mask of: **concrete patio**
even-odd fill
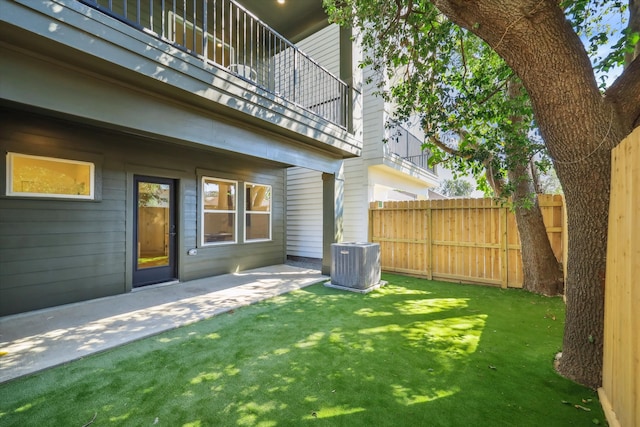
[[[277,265],[262,268],[169,285],[142,288],[130,293],[15,315],[0,317],[0,383],[4,382],[136,340],[201,320],[278,295],[329,279],[313,267],[285,265]]]

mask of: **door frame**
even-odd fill
[[[136,233],[137,211],[136,201],[137,183],[136,178],[141,177],[173,180],[174,198],[173,205],[176,236],[174,250],[174,258],[175,262],[174,273],[175,278],[168,283],[179,282],[182,272],[181,255],[184,244],[182,237],[184,230],[181,221],[183,205],[182,194],[184,190],[182,177],[179,170],[177,170],[137,166],[126,171],[126,216],[125,243],[125,266],[124,289],[125,293],[145,288],[146,286],[133,287],[133,280],[134,272],[137,266],[137,247],[135,247],[137,239]]]
[[[132,263],[133,269],[132,286],[136,288],[159,283],[173,282],[177,277],[177,247],[178,235],[176,219],[176,193],[177,184],[176,179],[143,175],[134,175],[133,190],[133,207],[134,211],[133,224],[134,251]],[[137,269],[139,256],[138,250],[139,224],[139,208],[138,203],[139,191],[139,183],[144,182],[169,186],[169,206],[168,219],[169,227],[165,234],[163,229],[163,235],[168,235],[166,250],[168,254],[168,264],[156,267],[150,267],[143,269]]]

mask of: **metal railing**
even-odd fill
[[[84,3],[176,46],[195,56],[224,68],[236,75],[276,95],[293,102],[342,127],[347,127],[349,90],[347,85],[250,12],[233,0],[79,0]]]
[[[429,149],[423,149],[423,141],[421,140],[404,127],[400,125],[396,125],[389,130],[389,137],[387,141],[387,145],[390,153],[398,156],[408,161],[421,168],[435,173],[435,169],[429,166],[428,162],[431,155]]]

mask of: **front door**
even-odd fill
[[[177,236],[175,206],[175,181],[171,179],[143,176],[134,176],[134,188],[136,212],[134,218],[134,250],[133,287],[137,287],[174,280],[177,278],[176,247]]]

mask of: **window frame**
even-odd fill
[[[6,152],[6,180],[5,195],[9,197],[23,197],[43,199],[52,198],[56,199],[79,200],[86,200],[91,201],[96,200],[96,164],[93,162],[57,157],[45,156],[21,153],[12,151]],[[28,158],[54,162],[71,164],[89,167],[89,195],[79,195],[56,193],[45,193],[19,192],[13,191],[14,175],[13,177],[14,167],[14,158]]]
[[[200,180],[200,190],[199,192],[201,201],[200,208],[200,227],[199,238],[201,247],[207,247],[237,244],[238,242],[238,189],[239,185],[238,181],[234,180],[212,177],[214,176],[203,175]],[[206,180],[221,182],[231,183],[235,185],[234,206],[235,210],[220,210],[206,209],[205,196],[204,192],[205,186],[205,182]],[[225,213],[234,215],[234,239],[230,241],[209,242],[205,242],[205,213]]]
[[[246,199],[248,186],[254,186],[267,187],[271,197],[268,211],[254,211],[249,209],[249,200],[245,200],[244,221],[244,238],[243,242],[246,243],[267,242],[273,240],[272,236],[273,224],[273,207],[272,203],[273,199],[273,186],[268,184],[255,183],[251,182],[244,182],[244,195]],[[269,215],[268,228],[269,226],[268,234],[268,238],[249,239],[247,236],[248,227],[247,222],[249,215],[256,215],[254,214]]]

